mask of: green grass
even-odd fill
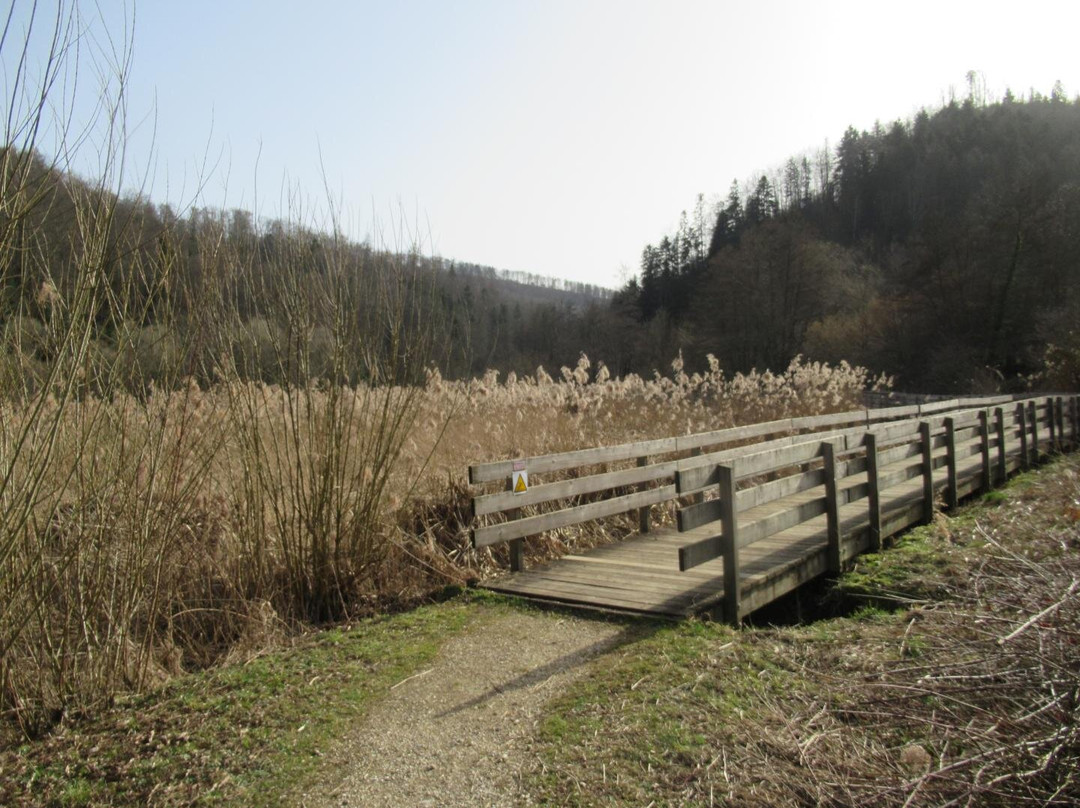
[[[320,774],[326,752],[382,693],[429,662],[446,639],[505,610],[505,599],[469,594],[405,613],[369,619],[314,634],[290,648],[265,654],[247,663],[180,678],[156,693],[123,701],[92,720],[70,721],[46,738],[0,751],[0,805],[291,805],[291,797]]]
[[[657,805],[861,804],[868,792],[888,794],[881,805],[904,803],[904,784],[915,772],[900,754],[915,747],[918,754],[961,754],[959,741],[936,734],[943,702],[931,692],[889,718],[890,702],[880,700],[879,684],[894,672],[953,661],[950,635],[929,603],[961,590],[987,545],[978,528],[994,515],[1006,516],[1004,502],[1020,513],[1029,505],[1021,499],[1039,496],[1039,472],[1018,477],[988,502],[977,503],[907,534],[882,554],[864,556],[837,584],[842,598],[855,605],[848,615],[791,627],[735,630],[703,621],[660,627],[639,641],[620,648],[550,704],[539,730],[537,763],[528,782],[529,793],[538,804],[584,806]]]
[[[992,490],[948,517],[938,514],[933,523],[913,528],[899,537],[881,553],[870,553],[859,556],[850,570],[837,581],[834,594],[841,599],[861,601],[873,606],[895,607],[948,598],[955,583],[965,579],[973,557],[985,545],[976,528],[977,521],[984,516],[988,509],[1030,492],[1037,483],[1041,471],[1033,471],[1014,476],[1004,488]]]

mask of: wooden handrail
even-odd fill
[[[988,397],[873,409],[862,409],[826,415],[783,419],[701,433],[535,456],[469,465],[469,484],[477,484],[509,477],[513,471],[515,462],[526,462],[531,473],[541,474],[584,466],[628,460],[643,456],[677,453],[772,434],[861,422],[867,424],[957,409],[962,405],[976,408],[1015,401],[1013,396]]]
[[[847,437],[824,439],[815,447],[803,443],[775,453],[777,462],[805,460],[816,453],[825,461],[820,469],[806,471],[794,461],[786,478],[758,483],[753,481],[750,489],[735,490],[734,480],[751,478],[746,469],[760,467],[753,455],[704,471],[697,469],[676,474],[676,490],[681,494],[705,478],[717,486],[718,499],[680,509],[679,530],[701,532],[702,537],[679,548],[680,569],[686,570],[724,555],[724,617],[736,624],[746,612],[737,560],[739,549],[825,513],[826,519],[825,569],[836,573],[842,568],[845,543],[840,515],[841,506],[867,498],[867,520],[862,523],[868,549],[880,549],[883,532],[880,493],[915,476],[922,477],[921,496],[903,503],[905,509],[918,508],[913,515],[901,516],[903,526],[932,519],[935,494],[944,493],[948,505],[955,507],[964,491],[987,489],[994,476],[992,448],[998,448],[999,480],[1010,467],[1025,467],[1037,457],[1038,425],[1046,424],[1053,429],[1050,446],[1078,445],[1080,397],[1069,397],[1069,436],[1066,440],[1064,399],[1029,399],[1017,402],[1012,414],[997,406],[992,420],[987,409],[942,417],[938,426],[930,418],[866,432],[861,442]],[[774,507],[742,524],[739,516],[759,505],[772,503]],[[892,448],[884,451],[879,447],[886,433],[894,442]],[[981,459],[975,467],[959,461],[977,456]],[[797,492],[804,492],[786,505],[781,501]],[[934,474],[937,468],[945,468],[945,476]]]
[[[1040,425],[1051,431],[1053,446],[1064,443],[1065,407],[1050,398],[1020,400],[1010,396],[948,401],[781,420],[685,436],[581,450],[470,466],[470,482],[482,482],[508,478],[516,464],[535,476],[579,467],[634,460],[638,466],[545,483],[531,481],[525,494],[506,491],[476,495],[473,500],[474,516],[513,513],[516,518],[472,530],[473,546],[482,547],[554,529],[638,509],[640,526],[646,526],[649,506],[700,493],[717,485],[717,468],[728,463],[739,481],[790,467],[800,467],[802,476],[788,476],[738,491],[735,513],[763,502],[763,497],[786,496],[824,483],[822,441],[830,441],[838,455],[852,455],[835,463],[844,476],[871,472],[865,448],[872,433],[876,477],[885,483],[923,473],[929,491],[939,484],[955,490],[956,461],[981,453],[983,477],[1001,477],[1005,468],[1004,445],[1008,428],[1025,443],[1029,434],[1037,451]],[[521,507],[612,491],[614,496],[545,513],[517,517]],[[686,506],[679,512],[680,526],[687,530],[714,519],[721,505],[708,501]],[[706,448],[772,435],[833,427],[832,431],[787,435],[762,442],[705,452]],[[1069,423],[1073,446],[1077,443],[1077,400],[1070,396]],[[626,487],[653,484],[666,479],[675,483],[624,493]],[[997,476],[990,467],[994,447],[999,449]],[[946,475],[936,483],[935,469],[944,467]],[[696,456],[670,457],[691,450]],[[885,469],[905,460],[907,465]]]

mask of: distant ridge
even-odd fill
[[[583,308],[592,303],[610,303],[617,291],[597,285],[521,271],[500,269],[493,267],[448,259],[436,259],[436,266],[443,271],[481,280],[489,284],[510,302],[569,304],[576,308]]]

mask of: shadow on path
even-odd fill
[[[615,636],[597,641],[584,647],[575,649],[553,660],[504,681],[493,682],[488,690],[466,701],[456,705],[437,714],[438,719],[478,707],[495,698],[521,690],[537,688],[551,678],[585,664],[600,655],[641,640],[653,633],[661,623],[643,622],[627,625]]]

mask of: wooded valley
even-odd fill
[[[100,258],[116,289],[127,288],[147,381],[162,353],[189,342],[183,332],[195,328],[197,301],[210,284],[228,291],[237,324],[246,322],[249,342],[276,328],[268,302],[285,294],[279,270],[286,256],[315,285],[333,259],[369,266],[373,256],[409,271],[399,290],[421,300],[431,343],[441,347],[430,359],[446,378],[469,378],[493,369],[520,374],[574,364],[582,351],[604,360],[613,374],[651,374],[682,352],[689,370],[703,370],[709,353],[728,371],[783,369],[794,355],[834,362],[842,359],[894,376],[898,389],[946,393],[1024,390],[1031,385],[1071,389],[1080,383],[1080,291],[1080,103],[1058,85],[1049,93],[988,103],[975,93],[909,120],[876,125],[866,132],[849,127],[836,146],[797,156],[748,183],[733,182],[725,199],[710,206],[702,195],[672,234],[643,249],[639,273],[617,291],[566,281],[351,243],[338,233],[281,221],[259,222],[247,210],[175,209],[136,198],[117,199],[110,239]],[[76,199],[107,192],[51,166],[39,155],[6,153],[6,184],[23,171],[41,202],[18,221],[6,267],[0,309],[7,329],[18,327],[31,364],[49,350],[41,343],[50,300],[61,294],[81,238]],[[192,376],[206,378],[205,340],[187,359]],[[230,261],[211,271],[201,245],[214,244]],[[272,382],[271,362],[253,360],[245,374]],[[104,327],[95,337],[100,351],[117,351],[116,334]],[[328,326],[314,314],[311,338],[317,341]],[[48,274],[30,270],[29,252]],[[252,344],[253,354],[268,354],[269,347]],[[168,316],[158,293],[167,289]]]

